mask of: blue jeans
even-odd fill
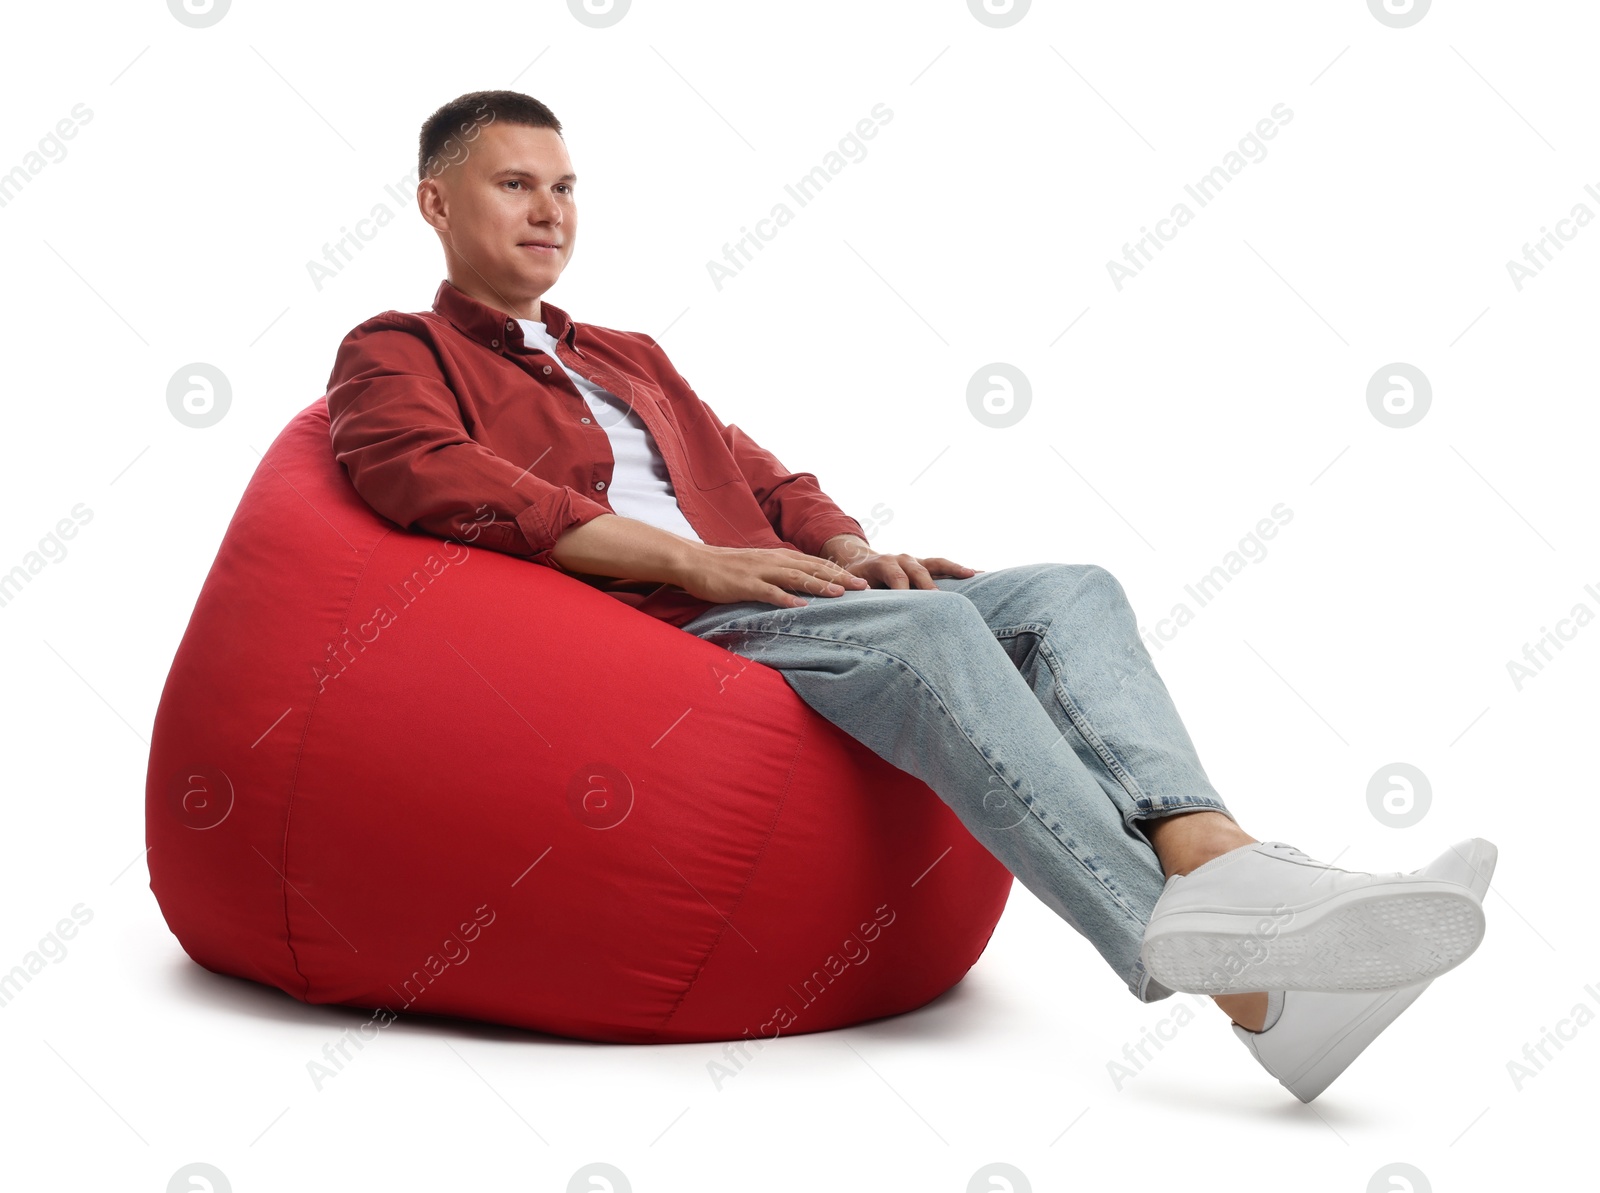
[[[1041,563],[935,580],[935,589],[851,589],[836,597],[805,596],[806,606],[788,609],[755,600],[715,605],[681,628],[776,670],[808,705],[895,766],[921,779],[955,812],[972,834],[1028,888],[1089,941],[1141,1002],[1157,1001],[1173,992],[1148,977],[1139,956],[1145,926],[1166,879],[1139,821],[1187,810],[1211,808],[1233,818],[1207,778],[1185,727],[1137,631],[1135,615],[1117,578],[1100,566]]]

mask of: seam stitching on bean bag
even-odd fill
[[[321,694],[320,688],[314,692],[305,718],[291,773],[288,800],[285,811],[281,867],[284,925],[284,938],[296,973],[304,984],[304,1001],[309,1001],[311,990],[311,980],[302,969],[293,943],[289,907],[288,858],[293,807],[306,743]],[[378,548],[394,531],[385,530],[383,535],[369,549],[351,586],[346,606],[341,616],[341,624],[348,624],[348,617],[361,582]]]
[[[705,967],[720,945],[731,923],[732,916],[737,912],[769,847],[786,804],[800,756],[810,727],[809,718],[803,718],[793,754],[786,774],[772,822],[757,854],[717,936],[697,967],[695,973],[674,1005],[655,1032],[658,1039],[685,1003],[698,981]]]

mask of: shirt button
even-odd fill
[[[591,419],[585,417],[581,419],[581,423],[586,424],[591,423]]]
[[[514,326],[513,321],[509,320],[506,323],[506,329],[509,330]]]
[[[498,347],[500,342],[497,338],[491,341],[491,347]]]
[[[543,373],[548,374],[552,373],[552,366],[546,364],[543,368]]]
[[[605,481],[597,481],[595,484],[595,488],[598,490],[603,490],[605,487]]]

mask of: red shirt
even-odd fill
[[[572,572],[551,557],[552,545],[565,532],[612,510],[606,497],[614,463],[607,434],[561,367],[540,349],[525,347],[519,323],[443,280],[429,312],[384,311],[353,328],[339,348],[326,393],[333,449],[360,495],[379,513],[405,528],[491,548],[563,571],[673,625],[681,626],[712,605],[676,585]],[[661,454],[683,515],[705,544],[730,547],[792,548],[818,556],[826,539],[844,532],[866,538],[863,528],[830,500],[810,472],[791,472],[735,425],[724,425],[683,379],[651,336],[576,322],[546,300],[541,313],[563,364],[630,404],[645,424]]]

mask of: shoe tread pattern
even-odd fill
[[[1268,941],[1255,941],[1247,953],[1241,946],[1251,938],[1243,934],[1233,937],[1217,932],[1168,931],[1145,942],[1145,963],[1154,979],[1171,989],[1198,994],[1220,994],[1267,990],[1377,991],[1396,988],[1441,975],[1467,958],[1481,940],[1484,922],[1480,906],[1469,898],[1417,893],[1358,903],[1328,912],[1299,930],[1290,925]],[[1238,955],[1242,967],[1225,966],[1219,959]]]

